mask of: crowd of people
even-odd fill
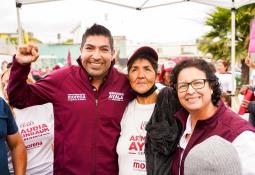
[[[153,48],[146,46],[138,48],[129,58],[127,62],[127,75],[115,69],[114,48],[114,42],[110,30],[101,25],[95,24],[86,30],[82,37],[80,50],[81,54],[77,61],[78,65],[67,66],[52,72],[35,82],[31,78],[31,64],[39,58],[39,51],[37,46],[33,44],[19,46],[13,58],[12,64],[3,71],[1,77],[1,85],[4,97],[0,102],[0,172],[6,174],[28,175],[32,174],[49,175],[118,175],[196,175],[204,174],[215,175],[255,175],[255,127],[231,110],[224,98],[226,93],[231,94],[234,90],[228,89],[222,74],[228,74],[225,67],[221,73],[219,68],[224,66],[224,61],[217,62],[218,69],[203,59],[186,59],[172,67],[167,65],[162,66],[161,74],[158,74],[158,54]],[[255,108],[250,101],[243,104],[249,110]],[[247,64],[251,63],[247,58]]]

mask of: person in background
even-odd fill
[[[7,66],[8,62],[5,60],[3,61],[2,61],[1,65],[1,69],[0,73],[4,72],[7,68]]]
[[[245,64],[250,68],[251,68],[255,69],[255,64],[252,58],[251,59],[251,54],[250,56],[249,52],[245,60]]]
[[[118,175],[118,159],[116,151],[116,146],[120,131],[120,122],[126,106],[133,97],[130,91],[130,86],[126,75],[122,74],[113,67],[115,63],[113,58],[114,52],[114,42],[110,31],[102,25],[94,24],[86,30],[83,36],[80,49],[81,55],[78,59],[78,65],[67,66],[52,73],[37,82],[33,84],[27,84],[26,81],[30,68],[31,63],[37,60],[39,56],[38,47],[34,45],[30,44],[19,47],[16,54],[13,59],[13,64],[10,75],[8,87],[8,94],[10,105],[19,108],[24,108],[30,106],[43,104],[52,102],[54,111],[54,126],[55,130],[54,145],[54,174],[59,175],[65,174],[86,175]]]
[[[59,64],[57,64],[53,67],[53,71],[57,70],[61,68]]]
[[[241,103],[241,107],[242,106],[247,109],[247,111],[249,114],[249,119],[248,119],[251,124],[255,127],[255,101],[253,99],[255,98],[253,98],[250,100],[243,99]],[[251,55],[248,55],[245,60],[246,65],[250,68],[255,69],[255,64],[254,62],[250,56]],[[244,95],[246,91],[248,88],[253,91],[253,93],[254,95],[255,87],[254,85],[243,85],[240,91],[240,93]]]
[[[179,147],[177,147],[172,167],[172,173],[175,175],[184,175],[184,164],[186,157],[191,149],[196,145],[202,142],[213,135],[217,135],[232,143],[238,153],[240,159],[242,170],[242,175],[255,174],[254,164],[255,160],[255,128],[237,114],[232,111],[220,100],[221,96],[221,88],[217,78],[210,66],[205,60],[199,59],[195,59],[191,60],[186,60],[176,65],[172,72],[171,83],[172,81],[171,87],[175,89],[175,96],[182,107],[175,115],[181,122],[183,130],[182,131],[182,135],[179,141]]]
[[[1,65],[0,74],[2,74],[2,72],[6,70],[8,62],[5,60],[1,62]],[[0,92],[0,97],[3,97],[3,95],[1,91]]]
[[[8,106],[4,100],[0,96],[0,174],[6,175],[10,174],[8,166],[8,159],[7,154],[8,152],[7,147],[8,147],[11,153],[12,158],[12,162],[14,169],[15,175],[25,175],[26,173],[26,163],[27,165],[26,149],[22,139],[18,131],[18,128],[13,116]]]
[[[222,99],[227,105],[227,106],[231,107],[231,94],[234,93],[233,85],[232,80],[232,74],[228,72],[228,69],[229,65],[226,60],[222,59],[221,59],[216,62],[216,76],[218,77],[220,85],[221,85],[222,91]]]
[[[170,60],[168,60],[168,61],[164,63],[161,67],[161,71],[159,77],[159,82],[165,86],[170,86],[170,78],[171,72],[176,64],[174,61]]]
[[[52,104],[48,103],[46,104],[33,106],[22,109],[12,108],[14,107],[10,106],[11,110],[19,129],[19,131],[25,144],[27,152],[27,167],[26,174],[29,175],[39,174],[42,175],[53,175],[53,154],[54,124],[54,117],[53,113]],[[9,81],[10,68],[2,73],[1,80],[1,88],[5,99],[8,103],[9,100],[7,92],[8,81]],[[11,174],[14,174],[14,169],[11,162],[11,157],[9,154],[9,169]],[[34,81],[31,75],[27,78],[27,83],[31,84],[35,82]]]
[[[251,124],[255,127],[255,103],[254,98],[253,96],[251,100],[246,100],[248,99],[243,98],[243,100],[242,100],[240,105],[246,109],[247,110],[245,111],[249,113],[249,117],[248,119]],[[253,95],[254,94],[255,88],[254,86],[244,86],[240,89],[240,93],[244,95],[245,95],[245,93],[248,88],[253,91]]]
[[[45,68],[45,76],[46,76],[52,72],[54,70],[50,67],[48,66],[46,67]]]
[[[146,164],[144,152],[144,147],[146,132],[145,128],[147,123],[150,119],[151,115],[153,111],[157,96],[157,88],[155,85],[158,63],[158,55],[154,49],[146,46],[139,48],[132,54],[128,60],[127,64],[128,72],[128,76],[132,91],[136,96],[136,98],[128,104],[122,118],[121,123],[121,130],[120,137],[117,144],[117,148],[119,171],[119,175],[129,175],[133,174],[138,175],[146,175]]]
[[[199,144],[198,144],[192,148],[188,154],[184,163],[184,174],[187,175],[242,175],[241,167],[241,163],[236,150],[234,146],[229,142],[221,137],[220,137],[216,135],[208,138]]]
[[[181,125],[178,119],[175,118],[174,115],[177,111],[179,107],[178,101],[174,95],[174,89],[170,87],[164,87],[158,94],[156,102],[155,107],[150,120],[146,126],[147,136],[146,134],[145,151],[146,163],[147,175],[171,175],[171,166],[173,161],[174,151],[176,150],[181,133]]]
[[[217,60],[216,65],[216,76],[218,77],[220,85],[221,85],[222,89],[223,92],[228,93],[229,93],[229,94],[233,92],[232,78],[231,79],[232,75],[232,74],[228,72],[228,69],[229,65],[226,60],[220,59],[221,60]]]

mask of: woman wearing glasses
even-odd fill
[[[191,60],[186,60],[177,65],[173,70],[171,80],[172,84],[171,85],[175,90],[174,94],[178,100],[182,108],[176,113],[176,117],[181,121],[183,129],[181,139],[180,137],[179,146],[175,153],[175,158],[172,167],[172,174],[177,175],[177,174],[184,175],[184,162],[187,155],[192,148],[206,139],[214,135],[217,135],[227,140],[233,144],[237,151],[241,160],[242,172],[243,175],[248,174],[255,174],[254,164],[255,160],[255,129],[246,121],[241,118],[235,113],[225,106],[225,105],[220,99],[221,94],[220,85],[216,76],[210,66],[205,60],[199,59],[195,59]]]

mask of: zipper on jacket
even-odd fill
[[[92,164],[92,175],[96,175],[97,174],[96,171],[96,160],[97,150],[96,148],[97,144],[97,140],[98,124],[99,120],[98,107],[98,92],[96,88],[94,87],[93,86],[93,90],[95,98],[96,111],[95,118],[94,132],[93,137],[93,141],[92,145],[94,149],[93,151]]]
[[[182,161],[183,154],[185,149],[180,148],[179,153],[180,151],[179,155],[180,153],[180,158],[178,168],[178,175],[182,174],[181,173],[181,169]]]
[[[98,105],[98,98],[96,98],[96,108]]]

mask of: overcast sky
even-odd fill
[[[210,29],[203,24],[208,16],[208,14],[214,10],[214,8],[205,5],[201,5],[193,3],[181,3],[173,5],[140,11],[119,7],[89,0],[63,0],[65,1],[60,1],[22,6],[20,16],[23,28],[27,31],[33,32],[36,37],[45,42],[57,42],[57,33],[61,33],[62,38],[66,39],[71,37],[70,32],[81,22],[87,25],[90,25],[95,22],[106,25],[111,30],[113,35],[126,35],[127,38],[135,42],[179,42],[194,41]],[[15,4],[15,0],[0,0],[0,32],[16,32],[17,26],[17,20]]]

